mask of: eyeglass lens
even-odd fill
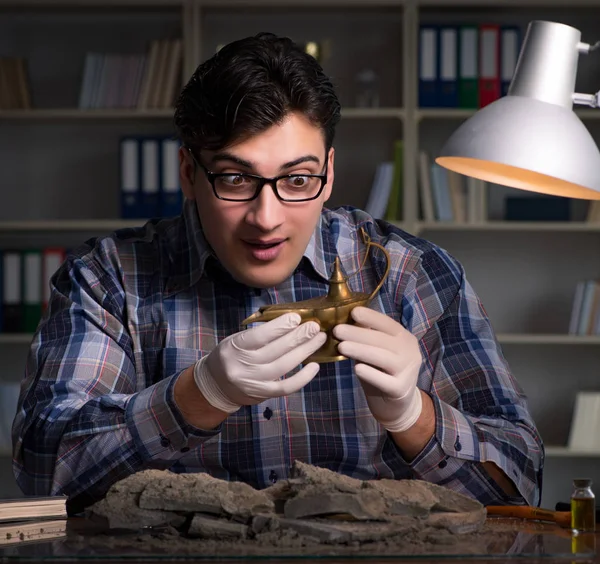
[[[219,197],[235,200],[244,200],[253,198],[259,185],[262,181],[260,179],[240,174],[232,175],[216,176],[214,180],[215,189]],[[288,177],[284,177],[277,180],[276,186],[279,197],[285,200],[301,200],[313,197],[319,192],[322,184],[321,178],[317,177],[302,175],[293,175]]]

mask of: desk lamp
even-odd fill
[[[441,166],[456,172],[491,182],[525,190],[559,196],[592,200],[600,199],[600,153],[589,132],[573,111],[572,104],[581,104],[597,108],[600,103],[600,94],[582,94],[574,92],[578,58],[579,54],[586,54],[600,47],[600,42],[593,45],[581,43],[581,31],[567,25],[545,21],[534,21],[529,23],[511,83],[507,95],[482,108],[460,126],[447,141],[436,161]]]

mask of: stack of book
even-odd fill
[[[0,57],[0,110],[30,109],[31,105],[30,90],[27,75],[26,63],[25,59],[18,57]]]
[[[572,335],[600,335],[600,285],[597,280],[586,280],[580,282],[576,285],[568,331]]]
[[[146,219],[160,217],[171,217],[180,214],[183,203],[179,177],[179,155],[180,141],[169,137],[139,136],[130,136],[120,139],[120,166],[121,218],[126,219]]]
[[[420,107],[481,108],[507,94],[516,65],[521,44],[521,30],[517,25],[479,24],[470,24],[466,22],[460,25],[432,25],[426,22],[419,27],[419,82],[418,91]]]
[[[576,451],[600,452],[600,433],[597,432],[600,427],[600,392],[579,391],[576,396],[575,406],[569,436],[568,449]]]
[[[487,195],[490,184],[485,181],[465,176],[448,170],[433,162],[428,153],[420,150],[418,157],[418,179],[420,210],[420,218],[427,222],[481,223],[487,220]],[[381,162],[377,166],[365,210],[376,219],[384,219],[388,221],[403,221],[403,141],[399,140],[394,143],[394,160]]]
[[[42,314],[47,306],[50,295],[50,278],[58,269],[66,257],[66,249],[61,247],[45,247],[47,248],[20,250],[6,249],[0,250],[0,333],[32,333],[36,330]]]
[[[0,500],[0,545],[5,545],[26,542],[32,542],[59,538],[65,536],[67,523],[66,497],[60,496],[52,496],[50,497],[39,497],[5,500]]]
[[[600,223],[600,200],[594,200],[589,202],[588,211],[586,221],[590,223]]]
[[[142,110],[171,108],[182,84],[182,65],[183,55],[181,39],[167,40],[153,40],[147,54],[133,55],[89,52],[86,54],[79,97],[79,109],[102,109],[125,108]]]
[[[366,212],[376,219],[384,219],[388,221],[402,221],[403,217],[403,140],[396,140],[393,145],[393,160],[389,161],[381,162],[376,168],[373,182],[365,208]]]
[[[428,153],[419,151],[418,178],[421,212],[422,219],[429,222],[435,221],[465,223],[477,223],[487,220],[487,197],[489,182],[462,175],[444,168],[432,161]]]

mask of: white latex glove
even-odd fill
[[[374,417],[390,432],[399,432],[407,430],[417,421],[422,410],[422,396],[417,386],[417,380],[422,362],[422,358],[417,339],[399,323],[386,315],[366,307],[357,307],[352,310],[351,315],[357,325],[342,324],[335,327],[333,331],[335,337],[342,342],[337,346],[340,353],[356,361],[355,372],[363,387],[369,407]]]
[[[223,340],[207,355],[198,361],[194,368],[194,379],[199,389],[207,401],[215,408],[228,413],[233,413],[243,405],[255,405],[269,398],[289,395],[301,389],[315,377],[319,370],[319,363],[309,363],[291,377],[281,380],[282,376],[296,367],[323,345],[326,339],[326,334],[320,331],[320,326],[315,322],[300,323],[301,319],[297,313],[288,313],[263,324],[232,335]]]

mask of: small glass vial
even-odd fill
[[[574,533],[595,532],[595,497],[591,488],[592,480],[588,479],[575,479],[573,482],[573,491],[571,497],[571,527]]]

